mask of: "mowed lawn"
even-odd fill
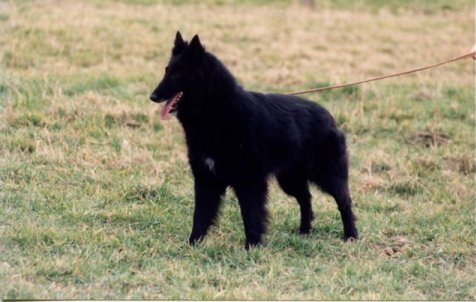
[[[298,1],[196,1],[189,3],[174,1],[65,1],[0,1],[0,298],[36,299],[466,299],[476,299],[475,278],[475,122],[474,61],[469,59],[425,72],[344,89],[306,96],[328,108],[347,135],[350,158],[350,183],[361,239],[352,243],[341,242],[342,224],[334,201],[313,188],[313,204],[316,214],[313,232],[307,236],[296,235],[300,212],[296,202],[282,193],[272,179],[269,197],[270,224],[265,246],[247,252],[243,249],[244,233],[238,203],[232,191],[227,192],[219,221],[202,245],[191,248],[186,243],[191,226],[193,209],[193,181],[187,161],[183,132],[175,117],[163,123],[159,118],[159,106],[147,100],[150,93],[162,76],[177,29],[189,40],[197,32],[205,46],[223,60],[246,88],[267,92],[285,92],[353,81],[439,62],[468,52],[474,42],[474,1],[317,1],[312,9]]]

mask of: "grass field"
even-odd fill
[[[244,86],[258,91],[283,92],[362,79],[438,62],[467,52],[474,42],[474,1],[317,1],[313,10],[297,1],[268,2],[264,1],[217,1],[182,3],[178,1],[67,1],[0,1],[0,298],[100,299],[476,299],[475,276],[475,119],[474,62],[469,59],[419,74],[308,96],[329,109],[348,136],[351,163],[350,182],[362,240],[349,244],[341,241],[342,227],[334,201],[313,189],[316,216],[313,233],[304,237],[294,234],[299,222],[298,204],[279,190],[273,179],[269,196],[270,225],[265,246],[246,252],[243,247],[244,233],[238,205],[232,192],[227,192],[219,223],[202,245],[191,249],[186,243],[191,226],[193,206],[193,182],[187,160],[182,130],[177,120],[159,121],[159,107],[147,99],[163,72],[175,33],[179,28],[187,39],[198,32],[204,45],[225,62]]]

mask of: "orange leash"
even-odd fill
[[[448,60],[443,62],[411,70],[392,74],[359,81],[346,84],[337,85],[333,86],[322,87],[318,88],[287,93],[289,95],[297,95],[310,93],[346,87],[360,84],[384,79],[413,73],[433,68],[440,66],[470,57],[476,60],[476,43],[471,52]]]

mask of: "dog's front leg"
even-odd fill
[[[235,192],[238,198],[243,219],[246,237],[245,248],[248,249],[253,246],[261,244],[263,234],[266,230],[267,216],[266,205],[267,185],[266,180],[259,180],[257,181],[248,181],[245,183],[240,184],[234,187]]]
[[[226,187],[225,185],[220,184],[213,180],[201,177],[195,177],[195,206],[192,231],[188,242],[193,245],[200,241],[207,233],[208,229],[215,221],[219,209],[221,198],[225,191]]]

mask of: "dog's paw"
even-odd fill
[[[201,236],[193,236],[191,235],[188,240],[188,244],[192,246],[196,246],[197,245],[201,242],[203,237]]]
[[[301,235],[307,235],[311,233],[312,229],[310,226],[305,227],[301,226],[297,231],[298,234]]]
[[[249,241],[245,242],[245,248],[248,252],[251,249],[259,247],[263,244],[262,243],[261,241],[257,242],[247,242]]]
[[[343,240],[346,242],[352,242],[358,240],[359,237],[357,232],[354,233],[350,234],[348,234],[344,235]]]

